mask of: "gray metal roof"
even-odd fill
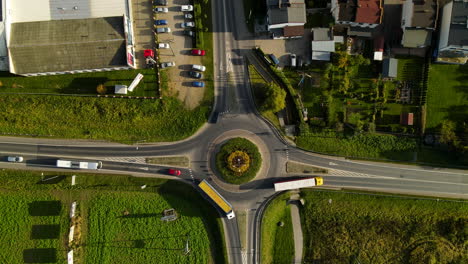
[[[454,1],[452,11],[449,37],[448,41],[448,45],[453,45],[468,46],[468,3],[464,3],[460,1]]]
[[[306,10],[304,1],[294,0],[267,0],[268,16],[270,25],[286,23],[306,23]]]
[[[125,40],[123,24],[123,17],[108,17],[106,18],[94,18],[88,19],[44,21],[38,22],[13,23],[9,48],[11,56],[12,65],[11,70],[15,73],[19,74],[49,72],[58,72],[87,69],[107,68],[126,65],[126,57]]]
[[[386,78],[390,77],[391,78],[396,78],[397,76],[398,60],[393,58],[388,58],[383,60],[382,71],[382,77]]]
[[[313,40],[316,41],[322,41],[333,40],[333,37],[330,28],[312,28],[313,36]]]

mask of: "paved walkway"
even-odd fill
[[[295,253],[294,262],[292,263],[302,263],[303,247],[303,235],[301,225],[301,221],[299,211],[299,201],[294,201],[290,203],[290,209],[292,221],[294,238]]]

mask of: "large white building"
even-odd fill
[[[0,25],[0,70],[9,71],[16,74],[27,76],[85,72],[134,68],[135,64],[133,42],[133,32],[131,22],[131,0],[2,0],[2,17]]]

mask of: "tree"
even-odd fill
[[[266,98],[262,106],[262,110],[267,111],[271,111],[275,113],[278,112],[283,109],[286,105],[285,100],[286,96],[286,92],[278,86],[276,85],[270,84],[266,89]]]
[[[99,84],[96,88],[97,93],[103,95],[101,94],[106,94],[107,90],[107,87],[102,84]]]
[[[452,121],[448,120],[444,120],[441,127],[440,134],[440,142],[446,144],[456,146],[459,144],[458,139],[455,133],[455,123]]]

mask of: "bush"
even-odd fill
[[[221,174],[224,180],[229,183],[236,184],[241,184],[247,182],[251,180],[255,177],[257,173],[260,168],[262,160],[261,156],[256,145],[244,138],[233,138],[228,141],[222,146],[220,150],[216,155],[216,167]],[[238,153],[247,153],[249,160],[249,167],[243,167],[244,171],[236,171],[232,169],[232,155],[237,152]]]

